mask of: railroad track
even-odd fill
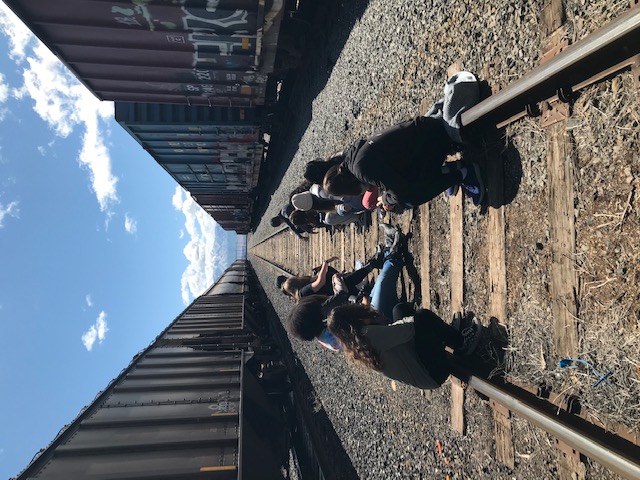
[[[540,116],[550,146],[547,161],[549,173],[551,239],[554,260],[548,291],[553,299],[553,347],[560,357],[576,357],[578,352],[577,306],[565,302],[578,288],[575,272],[575,221],[569,213],[573,210],[574,192],[572,183],[575,174],[566,160],[571,154],[571,143],[565,134],[572,101],[581,89],[631,67],[636,83],[640,78],[640,9],[636,6],[610,24],[572,46],[562,45],[561,34],[549,35],[549,53],[541,66],[463,114],[462,121],[465,126],[492,125],[503,127],[526,116]],[[563,396],[561,392],[541,392],[541,386],[514,381],[509,376],[491,380],[481,373],[459,364],[452,385],[452,427],[462,432],[465,428],[463,406],[465,385],[488,396],[494,409],[498,447],[497,452],[502,462],[513,467],[513,446],[510,439],[510,414],[514,413],[528,419],[556,438],[571,471],[582,453],[626,478],[640,478],[640,453],[638,435],[631,428],[598,421],[598,413],[576,408],[579,399]],[[424,306],[443,304],[452,311],[462,310],[466,303],[464,283],[465,269],[465,205],[460,194],[449,199],[449,298],[436,298],[439,290],[431,263],[442,249],[433,243],[442,240],[441,227],[429,221],[435,207],[427,205],[391,220],[400,223],[405,232],[411,231],[410,252],[420,260],[404,273],[402,284],[407,297]],[[356,260],[364,261],[373,252],[378,241],[377,230],[378,219],[374,216],[371,227],[363,236],[351,226],[333,236],[323,231],[303,241],[283,231],[253,246],[252,253],[288,272],[306,273],[326,258],[337,254],[341,259],[337,269],[348,270],[354,267]],[[488,260],[488,314],[507,325],[507,287],[505,226],[509,219],[504,207],[501,165],[496,161],[486,165],[489,178],[490,207],[487,212],[486,228],[491,241],[485,246]],[[459,63],[451,66],[451,73],[465,67]],[[557,20],[551,14],[549,22]]]

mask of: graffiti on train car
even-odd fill
[[[208,55],[215,52],[221,56],[228,56],[236,54],[245,54],[249,51],[255,51],[255,34],[258,29],[256,14],[245,10],[223,10],[218,8],[220,0],[208,0],[206,7],[194,6],[182,0],[181,7],[182,17],[177,9],[163,9],[156,12],[150,0],[131,0],[131,8],[112,5],[111,12],[115,21],[126,26],[147,28],[151,31],[162,30],[176,30],[188,32],[185,36],[180,33],[166,34],[167,43],[191,43],[194,48],[194,67],[202,62],[209,63]]]

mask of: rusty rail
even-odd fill
[[[623,14],[596,32],[570,46],[546,63],[535,68],[523,77],[461,114],[461,122],[463,126],[468,126],[478,121],[500,123],[513,117],[521,117],[528,106],[547,100],[561,90],[574,91],[594,82],[585,82],[590,79],[594,81],[602,78],[602,72],[614,73],[612,67],[625,68],[631,64],[632,58],[640,54],[640,8],[636,7]]]

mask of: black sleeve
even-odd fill
[[[346,291],[342,291],[327,299],[322,305],[322,311],[326,317],[332,309],[338,306],[347,304],[349,300],[349,295]]]
[[[304,297],[312,295],[316,295],[316,292],[314,292],[312,287],[311,284],[308,284],[303,287],[299,290],[298,294],[301,298]]]

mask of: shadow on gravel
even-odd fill
[[[497,208],[512,203],[518,192],[522,178],[522,161],[521,156],[513,143],[506,139],[504,130],[484,129],[474,132],[463,149],[465,160],[476,162],[483,168],[487,191],[487,195],[481,212],[486,214],[488,207]]]
[[[422,305],[421,288],[421,281],[420,274],[415,264],[415,258],[408,250],[405,254],[405,270],[408,277],[415,286],[414,291],[414,298],[410,299],[406,298],[405,286],[408,282],[402,281],[403,294],[406,301],[411,302],[418,305]],[[407,234],[407,238],[412,238],[412,233]]]
[[[348,38],[353,27],[368,6],[368,0],[351,0],[347,2],[336,0],[319,1],[315,0],[307,0],[302,5],[298,22],[303,26],[306,34],[304,52],[301,58],[301,65],[284,79],[281,92],[282,105],[278,107],[279,125],[272,133],[267,156],[261,167],[258,185],[255,192],[257,196],[252,213],[252,228],[257,225],[269,204],[271,196],[278,187],[296,152],[300,141],[310,123],[312,111],[312,102],[325,86]]]
[[[292,349],[291,344],[281,321],[263,289],[259,287],[256,292],[259,296],[261,308],[266,314],[266,321],[268,328],[276,342],[287,371],[293,394],[287,423],[291,434],[291,442],[295,450],[297,462],[302,472],[301,478],[316,479],[320,470],[326,479],[347,480],[358,479],[359,477],[334,428],[325,410],[316,400],[316,392],[302,364]]]

